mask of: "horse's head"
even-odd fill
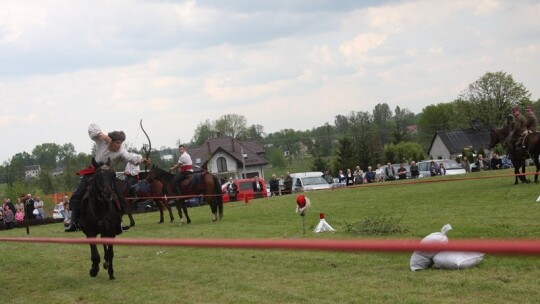
[[[503,144],[507,134],[503,134],[505,133],[503,130],[495,128],[492,128],[490,135],[490,141],[489,148],[490,150],[494,148],[498,143]]]
[[[106,163],[98,163],[92,158],[92,163],[95,169],[92,185],[92,191],[94,191],[94,194],[108,201],[112,201],[115,195],[114,186],[116,179],[116,174],[110,166],[110,157]]]
[[[154,182],[156,180],[160,180],[167,172],[164,170],[160,168],[155,165],[152,165],[152,166],[146,177],[146,180],[150,183]]]

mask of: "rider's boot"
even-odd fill
[[[72,210],[71,221],[70,225],[66,228],[65,227],[65,232],[74,232],[79,230],[78,223],[79,218],[80,214],[80,210],[77,208],[76,210],[75,208]]]

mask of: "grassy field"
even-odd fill
[[[90,264],[88,245],[41,244],[0,242],[2,301],[6,303],[524,303],[538,303],[540,298],[540,261],[539,257],[487,255],[478,267],[457,271],[432,269],[413,273],[409,268],[410,253],[370,253],[237,249],[217,249],[147,246],[115,246],[115,281],[110,281],[103,269],[95,279],[88,275]],[[215,224],[210,222],[210,211],[207,206],[190,208],[193,224],[180,226],[178,222],[158,224],[158,213],[136,214],[137,225],[119,238],[227,238],[296,239],[367,239],[371,238],[420,239],[449,223],[454,227],[448,234],[450,241],[467,238],[498,239],[516,238],[527,239],[540,237],[540,204],[535,201],[540,192],[537,184],[514,184],[512,177],[487,178],[512,173],[505,171],[476,173],[463,176],[424,179],[439,182],[406,184],[400,181],[378,185],[308,193],[313,205],[307,212],[306,220],[309,230],[303,236],[301,217],[295,214],[295,195],[227,204],[223,220]],[[365,218],[390,219],[405,232],[384,236],[351,234],[345,228]],[[82,233],[64,233],[62,223],[31,227],[30,237],[53,237],[84,238]],[[328,222],[337,232],[316,234],[311,231],[319,221],[319,212],[324,212]],[[26,236],[24,228],[0,232],[1,236]]]

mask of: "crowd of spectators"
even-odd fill
[[[3,223],[3,227],[7,230],[23,226],[23,222],[27,219],[37,221],[44,222],[47,216],[45,209],[45,204],[39,195],[34,197],[30,194],[24,194],[17,198],[15,205],[9,197],[4,197],[2,206],[0,209],[0,223]],[[66,196],[55,206],[55,210],[61,210],[59,218],[63,218],[65,223],[69,224],[71,219],[70,214],[68,197]]]

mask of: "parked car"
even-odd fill
[[[255,197],[253,189],[253,177],[248,179],[244,179],[234,180],[238,187],[237,201],[244,201],[246,198],[251,201]],[[229,196],[226,190],[229,183],[228,181],[222,185],[222,198],[224,203],[229,202],[230,200]],[[263,190],[262,193],[265,198],[268,196],[267,187],[264,179],[260,178],[263,186]]]
[[[436,159],[438,160],[431,160],[421,161],[417,163],[419,169],[420,177],[431,177],[430,169],[430,165],[431,161],[434,161],[437,165],[444,164],[446,171],[446,175],[466,174],[466,170],[458,163],[454,160],[450,159]]]
[[[317,190],[328,189],[332,186],[322,177],[324,173],[320,172],[304,172],[302,173],[296,173],[290,174],[293,180],[292,188],[292,192],[300,192]]]

